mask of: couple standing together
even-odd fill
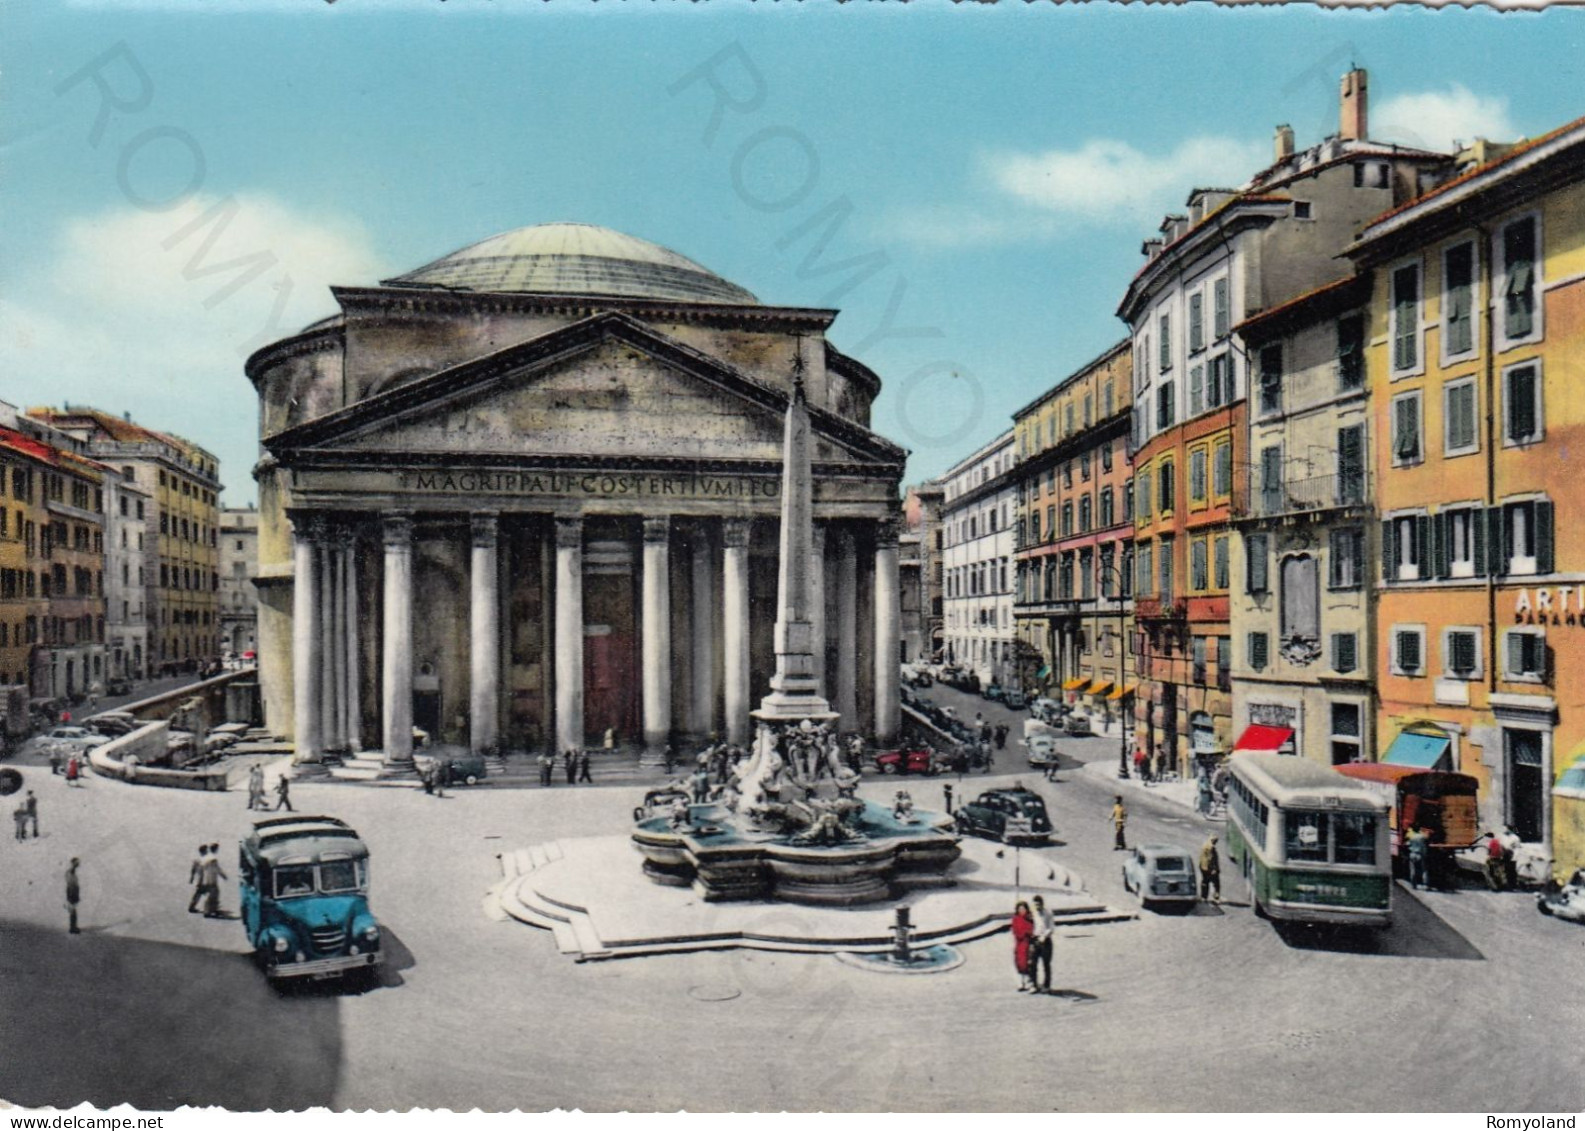
[[[1033,900],[1033,908],[1023,900],[1017,903],[1012,922],[1012,931],[1015,947],[1015,965],[1020,976],[1018,992],[1051,993],[1051,969],[1053,946],[1054,917],[1046,907],[1042,896],[1036,895]]]

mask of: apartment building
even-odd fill
[[[1142,248],[1146,260],[1126,290],[1117,312],[1129,326],[1132,341],[1135,511],[1135,645],[1141,685],[1136,701],[1136,743],[1161,771],[1181,772],[1231,751],[1238,736],[1232,693],[1234,657],[1230,596],[1237,566],[1235,491],[1250,478],[1248,397],[1252,351],[1234,327],[1347,274],[1336,258],[1370,219],[1422,192],[1446,170],[1450,157],[1369,140],[1366,72],[1353,69],[1341,81],[1339,134],[1299,152],[1290,127],[1277,127],[1274,162],[1238,189],[1197,188],[1189,194],[1186,214],[1170,214]]]
[[[1125,710],[1130,709],[1135,680],[1131,655],[1133,492],[1128,449],[1132,363],[1131,343],[1124,339],[1013,414],[1017,451],[1016,591],[1014,612],[1023,663],[1023,684],[1062,698],[1107,727],[1123,724]]]
[[[1013,572],[1016,452],[1013,432],[1009,429],[951,468],[939,480],[943,490],[942,508],[945,660],[977,675],[982,683],[1005,682],[1016,678],[1013,613]]]
[[[1486,823],[1512,826],[1534,855],[1550,858],[1561,876],[1585,864],[1585,553],[1585,511],[1572,482],[1577,439],[1585,427],[1585,118],[1529,142],[1479,154],[1471,169],[1370,224],[1349,252],[1372,281],[1367,356],[1382,553],[1378,593],[1381,761],[1462,771],[1478,777]]]

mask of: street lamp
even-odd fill
[[[1114,598],[1117,603],[1118,629],[1118,689],[1126,688],[1126,663],[1124,650],[1127,646],[1125,628],[1124,595],[1123,576],[1121,566],[1114,563],[1101,563],[1100,568],[1103,579],[1108,576],[1115,577]],[[1118,777],[1122,779],[1130,779],[1127,733],[1123,711],[1123,699],[1119,696],[1119,754]]]

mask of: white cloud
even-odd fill
[[[246,474],[256,455],[256,403],[242,370],[251,351],[337,309],[327,284],[373,284],[383,273],[362,227],[354,220],[306,215],[269,196],[193,199],[170,213],[149,213],[126,207],[72,221],[62,231],[49,259],[32,268],[13,263],[0,309],[0,395],[23,404],[74,402],[133,413],[143,423],[181,433],[219,454],[226,478],[244,499],[253,493]]]
[[[1197,186],[1235,187],[1267,163],[1268,153],[1264,145],[1216,137],[1194,137],[1183,140],[1168,154],[1146,155],[1125,140],[1093,139],[1076,149],[994,155],[985,162],[993,183],[1003,192],[1034,208],[1082,221],[1134,223],[1159,219],[1163,212],[1180,207],[1191,189]]]
[[[1450,151],[1456,142],[1470,142],[1476,137],[1508,141],[1516,139],[1520,134],[1509,115],[1507,98],[1497,96],[1482,96],[1455,82],[1446,90],[1403,94],[1384,99],[1371,110],[1370,135],[1376,139],[1441,151]]]

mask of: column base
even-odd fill
[[[641,750],[639,758],[639,767],[645,769],[656,769],[665,770],[665,744],[650,745]],[[674,769],[677,763],[674,755]]]

